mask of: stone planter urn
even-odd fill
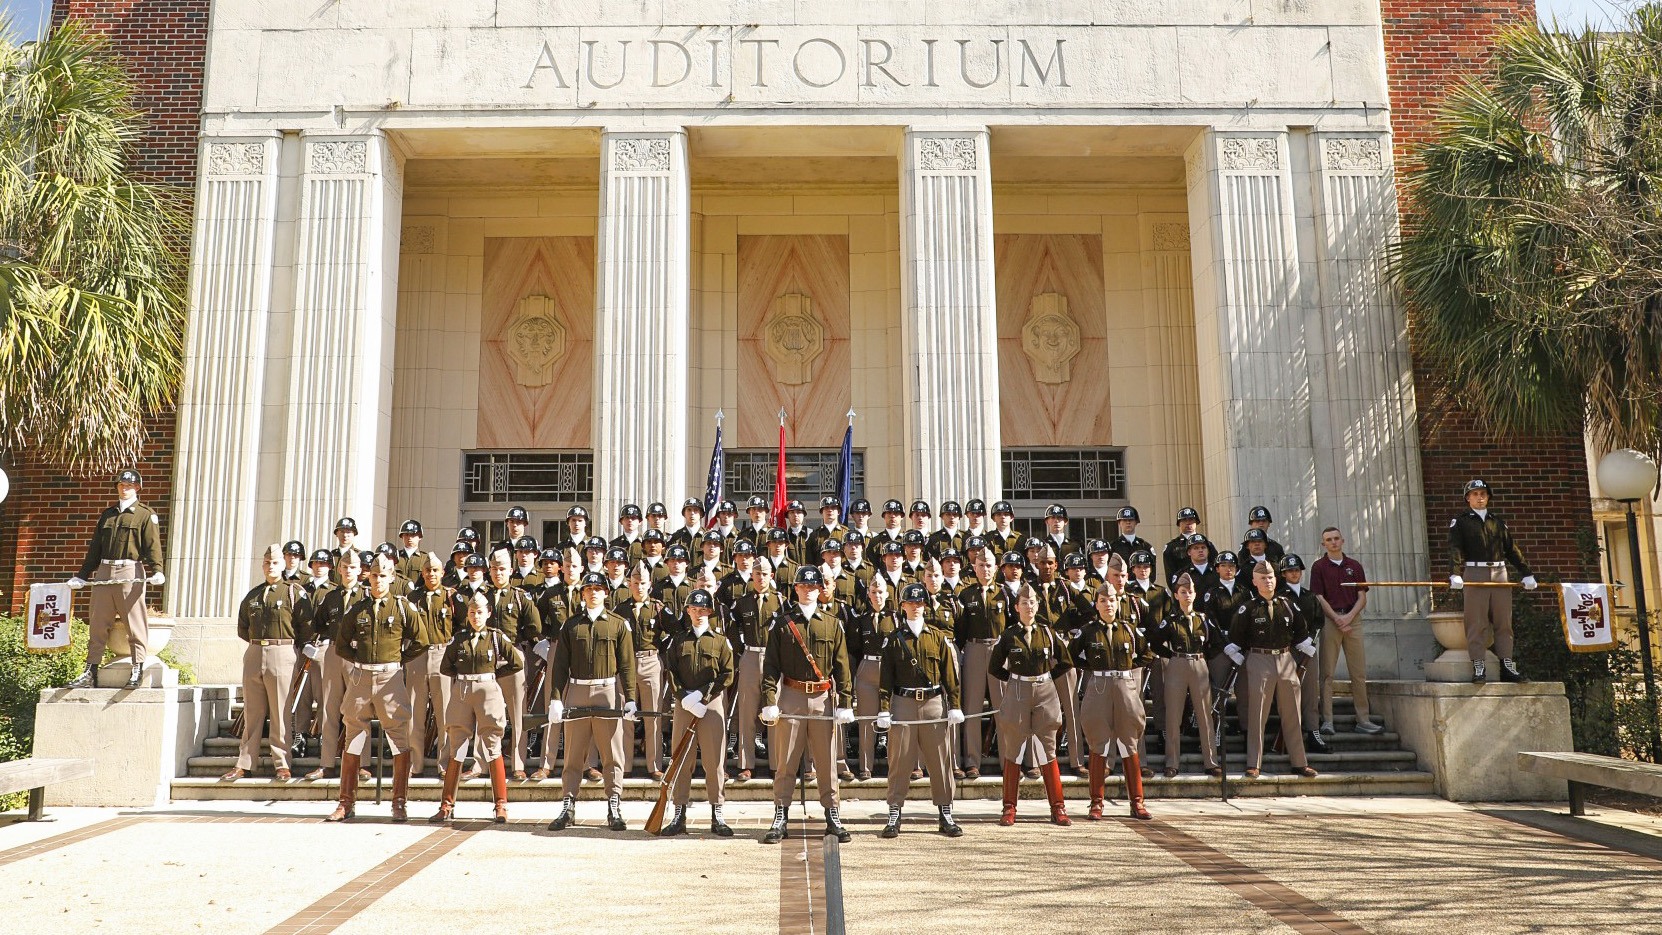
[[[1458,610],[1432,612],[1428,617],[1434,636],[1444,651],[1435,659],[1425,664],[1426,680],[1433,682],[1470,682],[1472,675],[1472,661],[1467,648],[1463,611]],[[1492,652],[1485,652],[1491,672],[1498,666],[1498,660]]]
[[[177,673],[161,661],[159,654],[170,640],[174,625],[173,618],[151,613],[148,619],[147,655],[145,662],[144,687],[163,687],[171,680],[177,680]],[[130,674],[131,659],[129,647],[130,637],[127,627],[118,621],[112,628],[108,643],[109,652],[123,653],[101,666],[97,676],[98,687],[120,687],[126,684]]]

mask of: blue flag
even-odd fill
[[[724,457],[721,438],[721,426],[718,421],[716,430],[715,441],[711,456],[704,502],[706,517],[713,517],[717,504],[721,498],[721,494],[724,483]]]
[[[837,494],[841,504],[841,514],[840,521],[846,524],[851,504],[853,475],[852,462],[852,438],[853,426],[851,421],[845,432],[839,459],[837,482]]]

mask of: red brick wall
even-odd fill
[[[1461,487],[1468,478],[1481,477],[1494,485],[1496,509],[1508,517],[1526,558],[1537,572],[1567,579],[1597,579],[1597,561],[1583,553],[1593,533],[1587,474],[1581,436],[1494,439],[1481,432],[1467,413],[1437,409],[1438,379],[1415,353],[1415,368],[1432,568],[1435,575],[1447,574],[1444,534],[1450,517],[1465,507]],[[1430,137],[1436,108],[1446,90],[1464,76],[1482,71],[1495,35],[1506,27],[1535,20],[1534,0],[1479,2],[1469,0],[1381,0],[1393,132],[1399,169],[1408,166],[1412,146]]]
[[[134,154],[134,168],[149,180],[190,188],[194,183],[210,0],[56,0],[53,12],[54,25],[72,16],[111,36],[140,89],[140,105],[146,114],[146,131]],[[3,457],[12,492],[0,509],[0,606],[20,609],[30,583],[65,580],[79,566],[90,530],[99,512],[113,500],[112,476],[104,471],[92,477],[71,475],[24,452],[6,452]],[[164,548],[168,529],[175,421],[171,410],[147,419],[147,443],[137,465],[146,480],[141,497],[161,514]]]

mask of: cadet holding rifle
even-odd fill
[[[673,718],[672,737],[680,738],[688,729],[696,732],[696,749],[689,749],[672,765],[672,800],[675,808],[673,821],[659,832],[665,837],[686,833],[685,816],[694,768],[701,757],[706,775],[706,795],[711,808],[711,832],[720,837],[731,837],[733,832],[723,819],[724,777],[723,761],[726,741],[726,691],[735,679],[734,653],[726,637],[710,625],[715,603],[709,593],[698,589],[690,594],[685,612],[690,626],[671,639],[666,652],[668,691],[677,700]]]

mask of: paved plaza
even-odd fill
[[[148,810],[56,809],[54,823],[0,825],[0,870],[6,881],[7,930],[21,932],[399,933],[406,935],[483,927],[493,932],[679,933],[835,932],[839,915],[848,933],[963,933],[1037,929],[1046,932],[1345,932],[1349,933],[1662,932],[1662,820],[1601,808],[1573,820],[1560,807],[1454,805],[1434,798],[1302,798],[1150,803],[1158,819],[1145,824],[1120,819],[1056,829],[1043,821],[1041,803],[1028,801],[1015,829],[995,827],[997,802],[965,802],[959,812],[968,834],[954,842],[933,834],[932,809],[915,806],[899,840],[879,840],[882,804],[863,800],[844,807],[856,840],[828,853],[816,820],[777,849],[756,843],[769,817],[766,803],[733,803],[727,814],[740,836],[725,841],[702,835],[660,841],[640,832],[649,805],[626,802],[627,834],[604,831],[602,802],[584,801],[578,827],[558,835],[544,830],[555,804],[516,805],[506,828],[487,824],[488,804],[464,802],[452,830],[424,824],[391,825],[385,807],[365,804],[355,824],[328,827],[310,803],[201,803]],[[708,812],[695,806],[690,824],[701,831]]]

